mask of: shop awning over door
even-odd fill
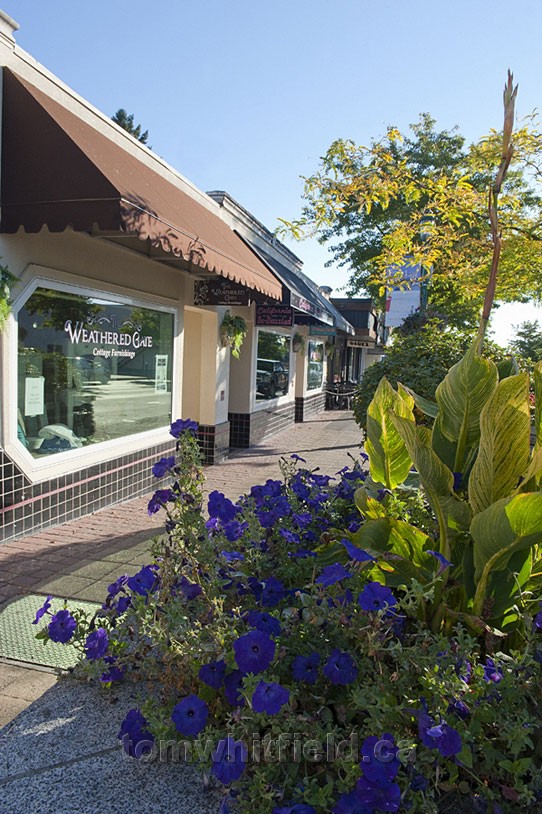
[[[186,181],[161,164],[162,172],[152,168],[152,156],[144,155],[141,159],[126,150],[42,91],[8,69],[3,69],[1,209],[0,233],[16,233],[21,226],[28,232],[39,232],[44,225],[52,232],[62,232],[68,227],[93,234],[134,236],[169,255],[184,260],[188,269],[212,272],[234,281],[274,299],[281,298],[281,285],[263,263],[209,206],[199,202]]]

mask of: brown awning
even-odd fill
[[[264,264],[220,218],[182,189],[182,178],[178,186],[115,143],[23,78],[3,68],[3,99],[1,209],[0,232],[13,234],[22,226],[27,232],[38,232],[45,224],[51,232],[59,232],[71,227],[77,231],[132,235],[186,262],[188,268],[206,270],[235,281],[274,299],[281,298],[281,285]]]

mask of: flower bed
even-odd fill
[[[431,629],[421,611],[440,589],[451,563],[428,543],[410,556],[418,569],[410,579],[394,576],[392,544],[386,557],[367,541],[360,547],[360,530],[368,530],[367,500],[393,521],[404,546],[412,545],[407,527],[432,531],[436,520],[418,491],[394,494],[373,484],[361,459],[332,478],[306,470],[297,455],[282,462],[283,479],[259,484],[235,503],[216,491],[210,494],[203,512],[202,476],[194,422],[180,420],[172,424],[178,455],[155,463],[153,474],[162,482],[149,504],[149,513],[165,511],[167,536],[154,544],[152,561],[133,576],[121,576],[110,587],[102,609],[92,617],[67,607],[51,617],[47,601],[34,620],[45,625],[37,637],[79,645],[84,660],[76,672],[109,686],[118,681],[132,681],[142,700],[122,721],[114,722],[123,749],[135,759],[192,761],[225,790],[221,810],[272,814],[370,814],[374,812],[514,812],[539,810],[542,798],[539,749],[542,645],[537,641],[542,615],[527,620],[519,645],[503,653],[461,626]],[[365,514],[355,506],[360,503],[360,487],[365,499]]]

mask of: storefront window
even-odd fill
[[[309,341],[308,346],[308,352],[307,361],[308,365],[307,384],[307,390],[321,389],[323,383],[324,367],[324,344],[320,342]]]
[[[256,386],[256,402],[272,399],[288,394],[289,380],[290,336],[261,330],[258,334]]]
[[[170,422],[174,314],[118,302],[37,287],[19,313],[18,360],[18,438],[36,458],[165,426]]]

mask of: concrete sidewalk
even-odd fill
[[[149,517],[147,510],[149,495],[101,511],[87,517],[0,545],[0,612],[22,596],[30,594],[52,594],[56,597],[102,603],[108,586],[121,573],[133,574],[149,561],[148,544],[151,538],[162,533],[163,512]],[[255,447],[234,453],[226,462],[205,468],[207,492],[218,489],[234,500],[253,486],[279,474],[279,458],[295,453],[306,459],[308,468],[319,468],[322,473],[332,475],[360,455],[361,432],[349,412],[326,412],[302,424],[297,424]],[[0,662],[0,726],[7,724],[57,682],[54,670],[3,658]],[[59,683],[47,695],[63,692],[64,681]],[[3,730],[4,739],[10,731]]]

